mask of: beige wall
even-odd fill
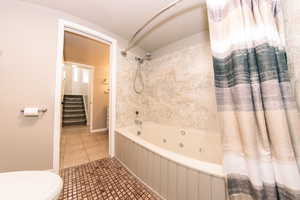
[[[107,122],[106,124],[107,116],[107,108],[109,104],[109,94],[105,93],[108,86],[103,84],[105,79],[109,79],[109,46],[106,44],[72,33],[66,31],[65,36],[65,40],[64,57],[65,61],[70,62],[74,62],[94,66],[94,76],[93,107],[93,129],[100,129],[107,128]]]
[[[106,46],[103,50],[102,58],[100,63],[96,66],[94,74],[94,80],[93,111],[93,129],[99,129],[108,128],[107,125],[107,112],[109,104],[109,94],[104,92],[107,90],[107,85],[104,85],[104,79],[109,79],[109,48]]]
[[[91,28],[108,35],[118,40],[119,47],[123,49],[127,42],[115,34],[109,32],[100,27],[88,22],[61,12],[14,0],[1,1],[0,24],[1,24],[0,39],[0,93],[2,94],[0,100],[0,119],[1,123],[0,136],[0,171],[52,169],[53,145],[54,103],[55,79],[55,70],[57,47],[58,19],[63,19],[72,21]],[[39,119],[33,118],[25,118],[20,114],[20,110],[26,106],[42,106],[48,108],[48,112]],[[123,58],[118,53],[118,75],[126,73],[122,69]],[[127,107],[126,96],[118,96],[118,102],[126,102],[121,105]],[[142,50],[136,53],[143,53]],[[129,69],[133,70],[133,66]],[[125,119],[118,117],[118,119]]]

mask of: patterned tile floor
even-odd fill
[[[59,200],[159,200],[159,198],[155,197],[149,190],[132,175],[115,159],[105,158],[106,159],[97,160],[89,163],[74,167],[63,169],[61,169],[60,174],[63,179],[64,183],[63,189]]]
[[[62,129],[60,149],[60,161],[61,165],[60,168],[66,168],[75,166],[104,158],[108,156],[108,132],[94,133],[89,133],[89,126],[67,126]]]

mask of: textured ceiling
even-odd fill
[[[66,12],[70,14],[92,22],[104,28],[121,36],[126,39],[129,39],[138,28],[148,19],[154,14],[175,0],[92,0],[22,0],[29,2],[56,9]],[[140,35],[142,39],[139,41],[138,45],[147,51],[153,51],[173,42],[208,29],[207,16],[204,0],[183,0],[183,1],[162,15],[157,19]]]

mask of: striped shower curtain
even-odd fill
[[[229,196],[231,200],[300,200],[300,121],[296,103],[290,83],[285,48],[283,17],[279,0],[207,0],[209,23],[214,64],[216,95],[221,121],[221,125],[223,137],[224,157],[224,169],[227,176]]]

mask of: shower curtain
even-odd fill
[[[214,65],[216,94],[218,109],[220,114],[224,153],[224,168],[227,179],[228,194],[231,200],[300,200],[300,121],[296,103],[290,82],[285,47],[283,17],[279,0],[207,0],[208,14]]]

